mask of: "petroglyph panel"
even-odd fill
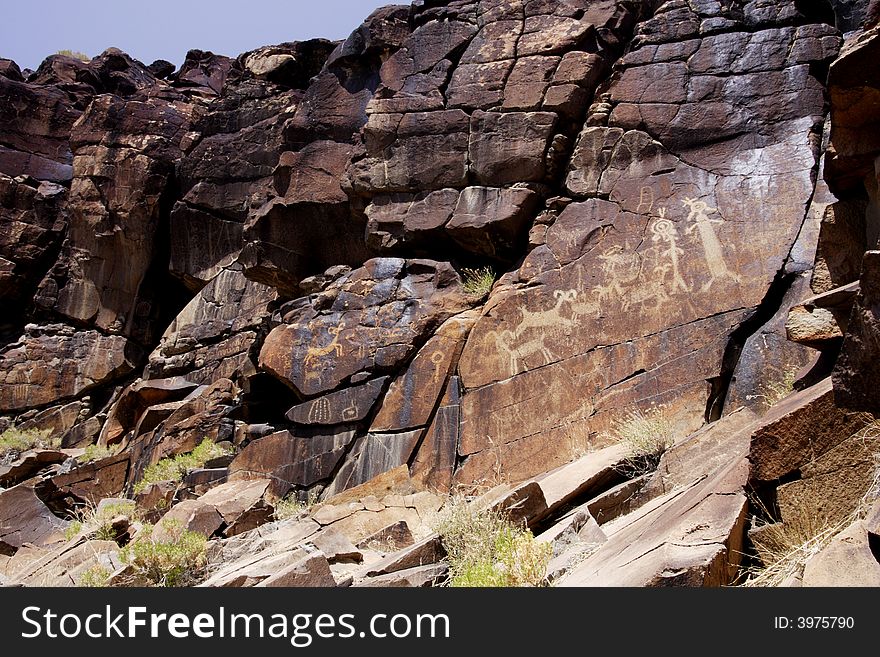
[[[355,386],[311,400],[293,407],[288,412],[286,416],[292,422],[304,425],[334,425],[358,422],[367,417],[384,389],[389,377],[381,377],[361,385]]]

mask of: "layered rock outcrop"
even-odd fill
[[[177,72],[167,61],[145,65],[112,48],[88,63],[56,54],[27,76],[8,60],[0,60],[0,426],[53,431],[65,451],[12,463],[7,499],[26,499],[41,556],[61,563],[71,548],[53,545],[76,504],[133,492],[152,518],[173,517],[221,543],[232,565],[210,581],[222,585],[432,583],[442,578],[442,552],[429,527],[436,500],[412,495],[493,488],[556,547],[553,572],[574,584],[719,585],[734,581],[754,504],[743,491],[753,487],[784,523],[795,506],[850,511],[869,484],[871,455],[854,440],[878,410],[871,364],[877,353],[877,89],[870,76],[880,42],[867,1],[421,0],[377,10],[342,43],[316,40],[267,46],[233,58],[192,50]],[[685,467],[665,459],[660,474],[629,479],[619,471],[621,426],[642,412],[664,414]],[[179,485],[143,486],[148,466],[195,448],[206,438],[230,453],[189,473]],[[308,520],[259,532],[284,496],[325,502]],[[349,573],[352,556],[377,536],[411,551]],[[92,443],[117,452],[88,466],[65,459]],[[3,553],[18,553],[24,540],[4,526]],[[250,556],[277,542],[285,556]],[[778,405],[793,386],[803,391]]]

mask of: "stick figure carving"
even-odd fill
[[[660,216],[651,226],[652,242],[663,242],[668,245],[667,249],[659,254],[669,258],[670,264],[658,265],[654,271],[665,277],[665,273],[671,268],[672,274],[672,294],[678,288],[685,292],[692,291],[681,276],[679,266],[679,256],[684,254],[684,250],[677,246],[678,231],[674,223],[666,218],[666,208],[662,207],[658,209]]]
[[[689,235],[696,230],[699,234],[703,247],[706,261],[710,274],[709,280],[702,286],[701,291],[708,291],[716,280],[727,278],[738,283],[740,282],[739,276],[729,270],[723,256],[722,246],[716,234],[714,225],[724,225],[724,220],[709,218],[708,214],[717,212],[716,208],[709,207],[707,203],[691,198],[685,198],[683,204],[690,210],[687,220],[695,222],[684,231]]]

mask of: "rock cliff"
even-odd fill
[[[850,517],[876,497],[875,359],[880,352],[877,195],[878,5],[864,0],[421,0],[377,10],[342,43],[318,40],[269,46],[232,58],[192,50],[178,70],[164,61],[146,65],[113,48],[87,62],[56,54],[28,75],[0,59],[0,426],[12,432],[49,431],[57,444],[7,453],[0,474],[0,572],[16,583],[73,584],[96,560],[121,577],[117,550],[137,529],[85,555],[95,537],[60,535],[81,506],[129,496],[154,520],[166,515],[213,539],[216,564],[208,585],[428,585],[442,580],[442,549],[428,522],[450,492],[491,492],[474,502],[517,509],[539,538],[554,544],[553,579],[569,585],[725,585],[741,579],[763,531],[806,512],[853,521],[847,545],[864,544],[864,584],[880,570],[867,538],[878,536],[877,513]],[[627,421],[660,414],[674,439],[654,472],[632,477],[621,441]],[[145,485],[148,468],[194,450],[206,439],[229,453],[187,472],[182,482]],[[831,544],[793,578],[807,584],[838,584],[841,545]],[[306,518],[284,524],[272,512],[286,496],[319,503]],[[379,540],[392,556],[356,569]]]

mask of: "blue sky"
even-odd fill
[[[189,49],[200,49],[230,56],[264,45],[320,37],[342,40],[375,9],[394,2],[375,0],[43,0],[32,2],[18,1],[4,2],[0,19],[0,57],[13,59],[23,68],[35,69],[45,57],[62,49],[80,51],[93,56],[112,46],[119,48],[147,64],[157,59],[167,59],[179,67]],[[408,4],[408,0],[399,0],[398,4]]]

